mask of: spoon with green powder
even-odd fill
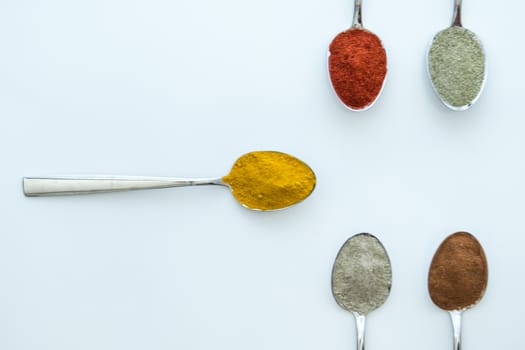
[[[357,350],[364,350],[365,323],[367,314],[383,305],[389,295],[392,282],[392,275],[391,264],[387,252],[379,240],[373,235],[366,233],[362,233],[353,236],[346,241],[340,250],[335,260],[332,272],[332,293],[337,303],[344,309],[353,313],[356,322],[357,338]]]
[[[468,109],[476,102],[482,91],[486,78],[486,57],[481,41],[473,32],[463,27],[461,21],[461,8],[462,0],[455,0],[453,20],[451,27],[437,33],[434,37],[427,56],[428,62],[428,71],[434,90],[442,102],[452,110],[461,111]]]
[[[315,187],[316,179],[314,172],[306,163],[288,154],[275,151],[256,151],[245,154],[237,159],[228,175],[217,178],[207,178],[187,179],[168,177],[99,176],[23,177],[23,190],[25,195],[29,197],[85,194],[94,193],[190,186],[209,185],[219,185],[229,187],[237,201],[246,208],[261,211],[281,209],[297,203],[308,197]]]

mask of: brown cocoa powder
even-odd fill
[[[432,301],[439,307],[445,310],[462,310],[474,305],[482,298],[486,288],[488,279],[488,269],[486,257],[482,247],[475,237],[469,233],[465,232],[457,232],[447,237],[441,244],[437,250],[432,260],[429,271],[428,280],[428,288]]]

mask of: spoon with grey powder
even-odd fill
[[[452,110],[461,111],[468,109],[476,102],[482,91],[486,78],[486,56],[480,39],[471,31],[463,27],[461,21],[461,10],[462,0],[455,0],[453,21],[450,27],[439,32],[434,36],[428,54],[428,70],[434,90],[444,104]]]
[[[387,252],[379,240],[373,235],[366,233],[361,233],[349,238],[341,248],[335,260],[332,272],[332,293],[337,303],[344,309],[353,313],[356,322],[357,338],[357,350],[364,350],[365,322],[368,314],[382,305],[386,300],[390,292],[392,281],[392,275],[391,264]]]

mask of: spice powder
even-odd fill
[[[352,237],[346,241],[340,250],[334,263],[332,274],[332,290],[334,297],[339,305],[345,309],[365,315],[382,305],[386,300],[390,292],[392,281],[392,273],[390,260],[385,249],[378,239],[370,234],[362,233]]]
[[[301,201],[307,197],[314,189],[316,182],[315,174],[307,164],[289,154],[273,151],[257,151],[245,154],[236,161],[229,174],[222,178],[223,182],[229,185],[235,198],[246,207],[257,210],[272,210],[284,208]]]
[[[428,68],[432,83],[435,90],[445,104],[457,109],[462,109],[471,106],[480,95],[483,85],[485,77],[485,55],[480,41],[474,33],[467,29],[459,26],[453,26],[440,32],[434,37],[433,42],[428,54]]]
[[[330,45],[329,68],[330,77],[334,90],[342,102],[348,107],[355,110],[361,110],[371,106],[378,96],[381,91],[387,72],[387,61],[386,52],[378,36],[367,30],[358,28],[352,28],[337,35]]]
[[[482,247],[473,235],[466,232],[458,232],[447,237],[441,244],[433,257],[429,271],[428,280],[428,288],[432,301],[439,307],[445,310],[462,310],[476,304],[483,296],[487,285],[488,275],[488,268],[485,254]]]

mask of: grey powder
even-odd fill
[[[332,289],[334,297],[339,305],[345,309],[351,311],[364,315],[377,308],[383,304],[389,295],[392,281],[392,274],[390,261],[386,251],[378,239],[369,234],[363,233],[354,236],[347,240],[339,252],[334,263],[332,274]]]
[[[474,33],[460,26],[453,26],[438,33],[434,38],[428,54],[428,66],[431,80],[435,90],[445,104],[454,109],[466,109],[475,102],[481,92],[485,76],[485,55],[480,41]]]

